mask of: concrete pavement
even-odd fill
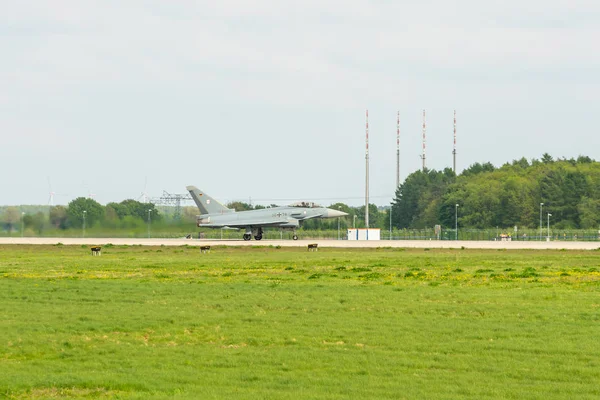
[[[173,246],[189,245],[194,246],[206,245],[215,246],[271,246],[294,247],[305,247],[310,243],[316,243],[321,247],[348,248],[374,248],[381,247],[404,248],[459,248],[464,247],[470,249],[543,249],[592,250],[600,249],[600,242],[554,241],[464,241],[408,240],[354,241],[329,239],[303,240],[263,240],[259,241],[196,239],[124,238],[74,238],[4,237],[0,239],[0,244],[24,244],[37,245],[62,243],[66,245],[104,245],[110,243],[114,245]]]

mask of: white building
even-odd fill
[[[355,228],[347,229],[347,240],[380,240],[380,229],[376,228],[362,229]]]

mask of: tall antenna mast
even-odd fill
[[[365,157],[366,165],[366,175],[365,198],[365,224],[366,228],[369,228],[369,133],[368,114],[368,110],[366,110],[366,153]]]
[[[398,110],[397,117],[397,149],[396,154],[397,158],[396,167],[396,188],[398,188],[400,184],[400,145],[399,147],[400,139],[400,133],[399,116],[399,112]]]
[[[422,161],[422,170],[425,171],[426,167],[426,114],[424,109],[423,112],[423,118],[422,139],[422,157],[421,155]]]
[[[456,110],[454,110],[454,136],[453,155],[453,171],[456,175]]]

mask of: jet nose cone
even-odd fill
[[[327,212],[326,217],[329,218],[333,218],[347,216],[348,214],[344,212],[332,209],[327,209]]]

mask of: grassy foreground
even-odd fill
[[[600,260],[598,252],[365,249],[322,249],[313,254],[297,248],[216,248],[208,255],[193,247],[104,247],[102,257],[91,257],[87,246],[0,246],[0,395],[11,399],[76,398],[249,398],[493,399],[595,399],[600,397]]]

